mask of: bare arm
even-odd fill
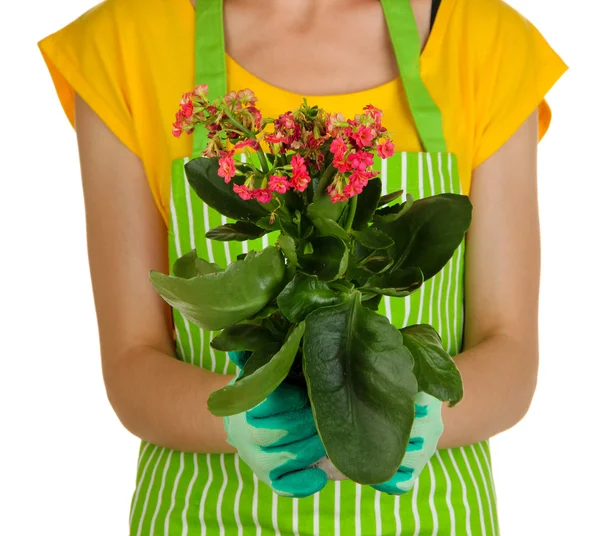
[[[75,112],[87,223],[88,253],[99,329],[103,372],[108,397],[121,422],[134,435],[156,444],[178,450],[198,452],[233,452],[232,448],[226,441],[222,420],[207,412],[207,399],[210,392],[225,385],[232,377],[210,372],[176,360],[173,345],[170,308],[154,290],[149,281],[149,271],[153,269],[168,273],[167,232],[150,192],[141,161],[122,144],[82,99],[76,96]]]
[[[439,449],[471,444],[491,437],[515,425],[527,412],[536,386],[538,359],[538,302],[540,271],[540,246],[537,198],[537,112],[535,112],[504,146],[475,170],[470,197],[474,208],[472,225],[468,233],[465,272],[466,313],[464,351],[455,358],[465,385],[464,400],[452,409],[444,408],[445,431],[440,441]]]

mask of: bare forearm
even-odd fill
[[[444,431],[438,448],[447,448],[468,445],[487,439],[515,425],[527,412],[535,389],[537,376],[537,344],[523,344],[506,335],[496,335],[488,338],[477,345],[456,356],[456,362],[461,372],[464,384],[464,398],[458,405],[451,409],[444,405],[443,411]]]
[[[152,347],[138,347],[130,351],[108,372],[104,373],[108,397],[120,420],[131,433],[154,444],[181,451],[194,452],[234,452],[233,447],[227,443],[222,418],[215,417],[207,410],[207,399],[211,392],[224,386],[231,380],[232,376],[218,374],[182,362]]]

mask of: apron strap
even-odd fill
[[[401,78],[411,113],[423,147],[426,152],[446,152],[446,144],[442,124],[442,114],[421,79],[420,68],[420,61],[421,49],[420,38],[410,0],[381,0]]]
[[[196,0],[195,19],[195,85],[208,84],[209,96],[213,98],[224,96],[227,92],[226,63],[223,16],[223,0]],[[207,132],[205,128],[197,127],[193,134],[193,156],[199,156],[206,146],[207,138]]]
[[[421,78],[420,71],[420,56],[421,52],[420,39],[410,0],[381,0],[401,78],[411,113],[423,147],[426,152],[446,152],[446,144],[442,124],[441,112],[431,97]],[[223,0],[197,0],[195,12],[195,84],[208,84],[209,94],[213,97],[226,95],[227,89],[223,13]],[[193,154],[197,157],[206,146],[207,133],[205,128],[196,128],[193,135]]]

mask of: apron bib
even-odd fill
[[[135,536],[240,535],[402,536],[407,535],[474,536],[498,534],[494,489],[488,441],[466,447],[437,451],[410,493],[394,497],[350,481],[330,482],[320,493],[305,499],[282,498],[257,479],[247,465],[235,454],[199,454],[178,452],[141,441],[136,487],[131,503],[130,534]],[[446,152],[441,115],[420,78],[420,40],[409,0],[381,0],[409,105],[424,151],[419,153],[398,152],[387,160],[375,158],[385,194],[401,189],[418,199],[440,193],[461,193],[456,156]],[[188,158],[173,161],[171,183],[169,242],[169,264],[196,247],[199,256],[225,268],[239,253],[262,249],[276,241],[277,232],[248,242],[219,242],[206,239],[205,233],[210,229],[232,221],[205,205],[190,188],[185,176],[184,166]],[[463,286],[465,242],[444,269],[417,291],[405,299],[384,297],[379,311],[398,327],[421,323],[431,324],[438,332],[447,351],[453,356],[461,351],[463,336]],[[208,83],[211,98],[225,94],[228,89],[226,79],[222,0],[198,0],[196,12],[195,84]],[[211,348],[209,342],[218,333],[199,329],[173,310],[177,356],[183,361],[218,373],[233,374],[237,370],[225,353]],[[200,156],[206,142],[205,132],[198,128],[194,134],[192,157]]]

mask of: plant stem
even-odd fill
[[[231,123],[235,126],[247,137],[252,139],[257,140],[256,135],[251,131],[247,129],[233,117],[228,108],[225,108],[225,112]],[[261,146],[259,144],[257,153],[260,161],[262,170],[265,175],[267,175],[269,171],[269,168],[267,160]]]
[[[332,164],[330,164],[325,171],[320,179],[315,192],[314,197],[315,200],[323,196],[325,189],[328,185],[331,178],[334,174],[336,170]]]
[[[348,232],[350,231],[354,218],[356,211],[358,196],[356,195],[350,199],[349,208],[349,213],[344,226],[345,231]]]

